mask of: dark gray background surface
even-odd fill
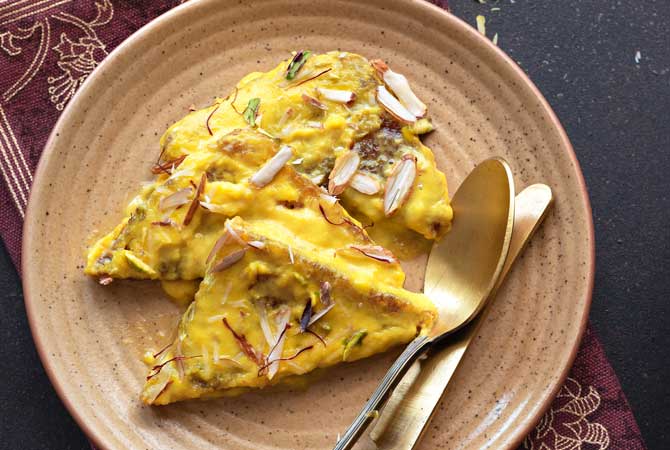
[[[476,13],[487,16],[487,34],[499,33],[499,45],[528,72],[558,114],[574,145],[588,185],[596,226],[597,270],[591,321],[622,383],[649,449],[670,449],[670,343],[668,321],[670,300],[670,165],[670,0],[515,0],[501,0],[483,5],[471,0],[451,0],[452,12],[474,25]],[[20,280],[3,247],[0,253],[0,287],[3,309],[0,319],[0,371],[2,382],[0,389],[0,449],[89,449],[88,443],[55,394],[38,359],[25,316]],[[639,63],[635,62],[636,50],[642,54]]]

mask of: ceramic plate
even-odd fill
[[[180,313],[153,282],[120,281],[104,288],[82,274],[86,244],[119,221],[122,209],[140,182],[151,178],[149,169],[157,157],[159,136],[193,104],[202,107],[230,91],[238,79],[250,71],[269,69],[295,49],[322,51],[340,49],[387,60],[392,68],[407,75],[418,94],[427,104],[438,130],[427,139],[453,191],[477,162],[496,154],[510,161],[518,188],[538,181],[550,184],[557,203],[500,292],[483,327],[463,361],[420,448],[502,449],[515,447],[540,419],[566,375],[585,325],[591,294],[594,267],[592,215],[579,166],[563,129],[539,92],[510,59],[462,21],[423,1],[273,0],[249,2],[202,0],[185,3],[142,29],[115,50],[87,80],[60,118],[48,142],[36,176],[26,220],[23,253],[23,279],[28,314],[38,351],[56,390],[87,435],[102,449],[328,449],[351,421],[394,357],[394,353],[335,368],[304,390],[253,394],[206,402],[188,402],[160,408],[143,407],[137,398],[146,374],[141,353],[164,344]],[[415,288],[421,285],[422,270],[412,271],[407,284]]]

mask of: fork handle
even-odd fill
[[[366,404],[344,434],[336,444],[333,450],[347,450],[352,447],[366,428],[378,415],[380,409],[382,408],[392,391],[415,360],[427,350],[431,341],[428,336],[420,335],[413,340],[396,360],[387,372],[382,380]]]

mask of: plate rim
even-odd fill
[[[495,59],[508,66],[539,102],[540,108],[549,117],[549,125],[554,127],[569,159],[573,163],[584,209],[586,213],[586,231],[590,246],[588,250],[588,273],[583,309],[577,334],[573,343],[566,363],[540,403],[535,413],[529,414],[520,426],[510,431],[507,449],[516,449],[537,424],[549,408],[565,381],[573,365],[587,326],[592,302],[595,276],[595,233],[591,203],[582,170],[567,133],[549,103],[536,85],[517,63],[501,49],[463,20],[447,10],[425,0],[401,0],[417,8],[427,9],[440,16],[440,21],[445,21],[466,35],[468,39],[473,39],[493,52]],[[51,153],[63,126],[85,96],[89,88],[107,67],[123,56],[127,49],[159,26],[186,12],[218,0],[202,0],[183,3],[169,10],[142,26],[123,41],[94,69],[68,103],[51,130],[36,167],[33,187],[43,178],[44,162]],[[40,360],[49,380],[61,401],[89,441],[100,450],[105,450],[109,448],[98,434],[96,429],[88,423],[87,417],[81,414],[66,394],[62,383],[54,371],[39,333],[37,313],[26,275],[30,270],[27,256],[32,240],[22,239],[21,252],[21,271],[24,302],[30,330]],[[22,238],[31,234],[37,212],[33,201],[35,189],[31,188],[22,229]]]

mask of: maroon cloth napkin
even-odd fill
[[[109,52],[137,29],[159,15],[182,2],[178,0],[155,0],[148,2],[132,2],[120,0],[11,0],[7,2],[0,1],[0,126],[0,170],[3,179],[0,183],[0,233],[16,267],[20,269],[22,224],[33,174],[47,138],[61,111],[84,80]],[[535,450],[566,450],[615,449],[636,450],[645,448],[639,430],[624,394],[598,340],[589,328],[586,333],[569,377],[549,410],[520,448]],[[435,1],[439,6],[446,7],[446,1]]]

